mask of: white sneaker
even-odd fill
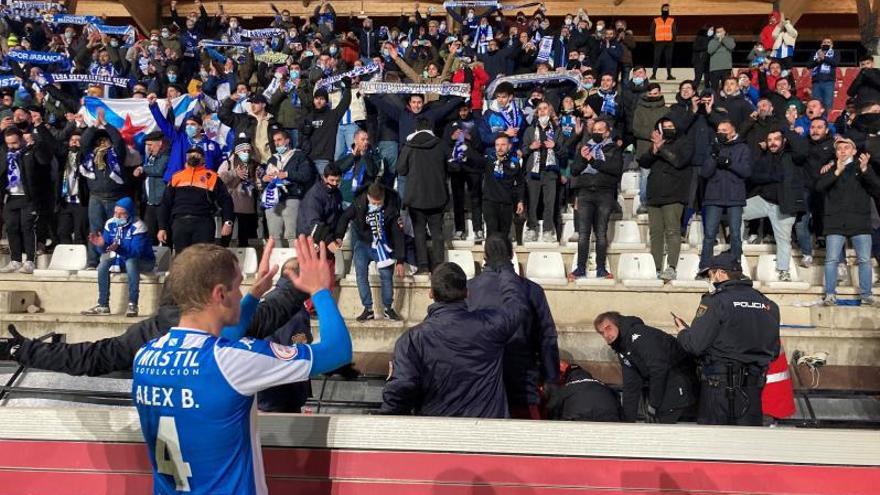
[[[534,242],[538,241],[539,236],[538,232],[534,230],[528,229],[525,236],[524,237],[524,241]]]
[[[554,232],[545,232],[542,237],[542,242],[549,243],[556,243],[557,241],[556,236]]]
[[[813,257],[809,255],[803,255],[800,264],[801,267],[806,268],[810,268],[812,265],[813,261]]]
[[[466,236],[466,234],[462,231],[455,231],[453,235],[453,240],[465,240]]]
[[[757,244],[758,242],[758,236],[755,234],[750,234],[746,240],[746,243],[751,245],[752,244]]]
[[[22,263],[18,261],[10,261],[7,265],[0,269],[0,273],[9,273],[19,271],[22,267]]]
[[[19,273],[26,274],[33,274],[34,270],[35,270],[35,266],[34,262],[30,261],[26,261],[22,263],[22,267],[19,269]]]

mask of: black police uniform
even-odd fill
[[[678,341],[686,351],[698,357],[702,365],[698,424],[728,424],[760,426],[763,422],[761,396],[769,363],[779,354],[779,331],[780,317],[778,305],[753,288],[751,280],[741,280],[729,280],[716,284],[716,290],[703,296],[692,325],[678,333]]]

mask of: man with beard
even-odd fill
[[[788,127],[784,119],[777,116],[774,110],[774,106],[770,99],[762,97],[758,102],[756,111],[751,113],[750,117],[743,125],[740,133],[748,144],[751,151],[756,155],[760,150],[759,143],[766,140],[766,136],[772,131]]]
[[[807,161],[804,166],[805,182],[805,198],[807,210],[800,218],[795,226],[798,242],[802,255],[800,266],[807,268],[813,265],[813,252],[812,233],[822,233],[822,204],[820,195],[816,194],[814,187],[822,167],[834,158],[834,140],[829,130],[829,124],[823,119],[819,118],[810,122],[807,157]]]
[[[779,281],[787,282],[791,280],[789,269],[791,253],[791,231],[797,215],[806,211],[805,199],[803,194],[805,185],[803,166],[806,162],[808,148],[801,137],[790,131],[774,130],[768,134],[766,141],[759,145],[763,151],[755,157],[748,183],[750,190],[743,213],[743,221],[761,218],[769,218],[776,242],[776,268]]]

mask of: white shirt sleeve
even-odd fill
[[[305,344],[298,344],[294,346],[287,346],[276,343],[246,337],[238,341],[221,340],[214,346],[214,354],[217,366],[231,387],[242,395],[251,396],[262,390],[278,385],[308,380],[312,365],[312,356],[311,347]]]

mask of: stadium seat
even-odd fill
[[[631,171],[622,173],[620,189],[622,193],[627,194],[636,194],[639,192],[640,178],[640,173],[637,171]]]
[[[600,278],[596,278],[596,254],[595,249],[591,249],[588,258],[586,269],[587,273],[587,277],[583,278],[579,278],[574,281],[577,286],[614,286],[616,282],[616,279]],[[572,264],[572,272],[576,267],[577,257],[575,254]]]
[[[757,279],[764,285],[770,288],[775,289],[806,290],[810,288],[810,282],[801,282],[798,276],[797,265],[792,258],[789,267],[789,271],[792,281],[790,282],[783,282],[779,281],[776,269],[776,254],[763,254],[759,256],[757,271]]]
[[[72,245],[63,244],[55,246],[48,268],[34,270],[33,276],[44,277],[67,277],[75,274],[80,270],[86,269],[87,263],[87,247],[84,245]]]
[[[564,220],[562,229],[561,244],[564,246],[577,246],[577,242],[569,242],[569,238],[571,238],[575,233],[575,224],[573,219],[569,220]]]
[[[259,266],[259,262],[256,249],[252,247],[233,247],[235,248],[227,248],[235,254],[238,260],[244,276],[247,277],[253,276],[257,271]]]
[[[772,253],[776,251],[776,245],[771,243],[761,243],[751,244],[744,242],[742,244],[742,249],[743,253],[755,254],[764,253]]]
[[[651,253],[622,253],[618,265],[617,276],[622,282],[624,286],[631,287],[662,287],[665,282],[657,278],[657,270]]]
[[[447,258],[450,263],[454,263],[461,267],[465,273],[468,279],[470,279],[474,277],[476,273],[476,263],[474,259],[473,252],[470,250],[449,250],[447,253]]]
[[[632,204],[631,214],[632,218],[637,218],[638,216],[638,211],[641,205],[641,200],[640,195],[636,194],[633,199]]]
[[[561,253],[550,251],[533,251],[529,253],[526,268],[526,277],[541,285],[563,285],[567,284],[564,262]]]
[[[707,289],[709,284],[706,280],[695,280],[699,270],[699,266],[700,258],[698,254],[694,253],[682,253],[679,257],[676,268],[676,278],[669,283],[674,287],[685,288],[694,288]]]
[[[611,249],[642,249],[644,246],[637,221],[633,220],[622,220],[614,222],[615,231],[613,240],[610,246]]]
[[[702,245],[704,235],[703,232],[703,225],[700,217],[696,215],[692,216],[687,229],[687,241],[690,246],[699,249]]]
[[[279,270],[275,277],[276,280],[280,275],[282,266],[289,258],[296,258],[296,252],[295,248],[281,248],[276,247],[272,251],[270,258],[270,266],[279,265]],[[337,256],[336,259],[341,259],[343,256]],[[336,273],[339,275],[337,265]]]

